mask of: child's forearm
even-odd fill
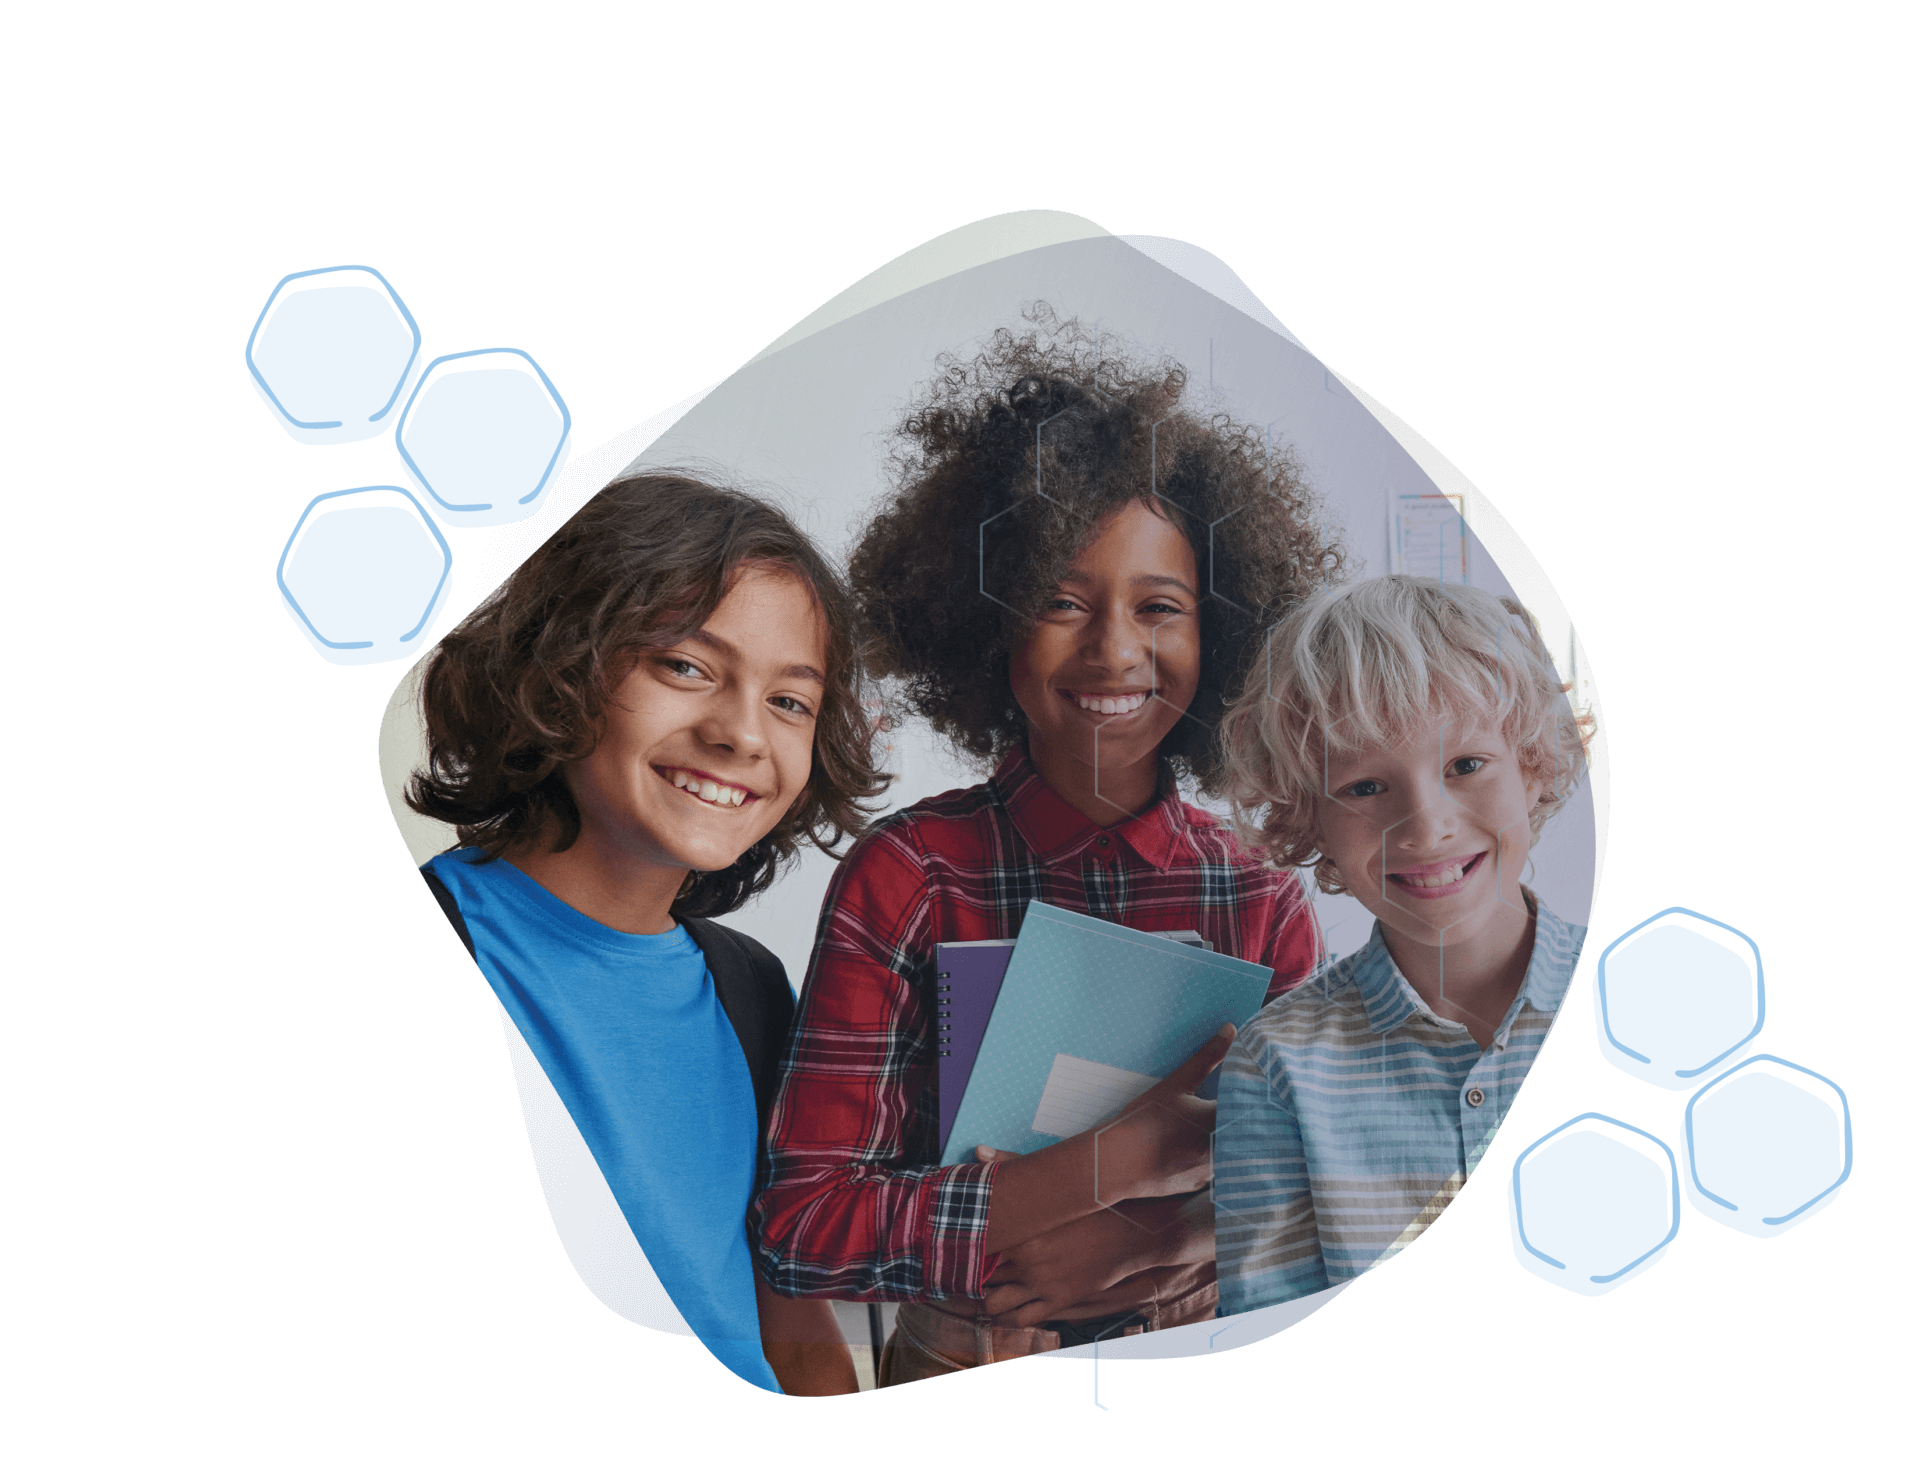
[[[837,1395],[859,1390],[851,1355],[829,1301],[779,1297],[761,1280],[756,1280],[756,1298],[761,1334],[762,1350],[784,1393],[791,1395]]]
[[[1214,1207],[1210,1188],[1195,1193],[1179,1207],[1177,1218],[1166,1227],[1162,1234],[1163,1242],[1160,1266],[1183,1267],[1215,1261]]]
[[[1095,1153],[1090,1142],[1075,1139],[1022,1157],[1003,1160],[995,1165],[983,1248],[989,1253],[999,1253],[1086,1216],[1099,1209],[1095,1171]]]
[[[824,1396],[856,1393],[860,1388],[848,1346],[843,1339],[808,1342],[762,1340],[762,1351],[784,1395]]]
[[[1145,1202],[1179,1201],[1205,1180],[1205,1169],[1189,1167],[1160,1168],[1152,1141],[1142,1139],[1123,1149],[1122,1130],[1102,1130],[1097,1146],[1091,1133],[1023,1157],[1006,1159],[996,1166],[984,1244],[987,1252],[1000,1252],[1105,1209]]]
[[[1057,1228],[1001,1254],[987,1293],[986,1312],[1012,1325],[1032,1325],[1065,1313],[1118,1312],[1173,1293],[1186,1293],[1213,1275],[1212,1207],[1207,1194],[1130,1201]]]

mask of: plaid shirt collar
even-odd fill
[[[1039,860],[1050,863],[1102,846],[1109,840],[1120,842],[1147,865],[1164,871],[1188,852],[1188,826],[1179,793],[1163,772],[1162,789],[1151,806],[1140,814],[1106,827],[1095,824],[1051,789],[1031,762],[1023,744],[1015,744],[993,775],[991,784],[1016,831]]]

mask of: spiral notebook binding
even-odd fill
[[[936,975],[936,1012],[938,1055],[945,1058],[951,1054],[947,1048],[951,1039],[951,994],[944,992],[951,979],[951,971],[938,971]]]

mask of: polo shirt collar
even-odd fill
[[[1187,825],[1177,789],[1165,777],[1156,801],[1140,814],[1108,826],[1098,826],[1057,794],[1033,766],[1023,744],[1015,744],[994,774],[993,781],[1015,830],[1037,858],[1050,862],[1086,852],[1103,836],[1120,842],[1151,867],[1164,870],[1178,858],[1186,837]]]
[[[1385,942],[1380,924],[1376,919],[1369,940],[1356,956],[1351,980],[1360,992],[1372,1034],[1383,1035],[1395,1029],[1415,1013],[1432,1013],[1407,982],[1393,960]]]
[[[1570,975],[1551,966],[1573,963],[1577,955],[1570,927],[1540,903],[1529,889],[1521,889],[1535,911],[1536,922],[1534,943],[1526,975],[1515,1002],[1526,1001],[1533,1009],[1551,1016],[1557,1014],[1569,986]]]
[[[1510,1026],[1523,1003],[1548,1016],[1556,1015],[1567,989],[1567,978],[1552,967],[1572,960],[1571,934],[1566,924],[1545,908],[1531,892],[1522,889],[1535,914],[1534,941],[1523,982],[1494,1039],[1503,1044]],[[1351,978],[1362,997],[1373,1034],[1386,1034],[1415,1013],[1434,1014],[1401,974],[1386,945],[1377,919],[1367,943],[1356,956]]]

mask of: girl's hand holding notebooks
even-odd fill
[[[982,1162],[1003,1164],[996,1175],[987,1239],[988,1251],[1007,1252],[1025,1241],[1125,1201],[1188,1194],[1206,1187],[1210,1177],[1210,1141],[1216,1105],[1193,1094],[1223,1060],[1235,1037],[1235,1028],[1227,1023],[1183,1064],[1131,1102],[1108,1124],[1017,1159],[983,1145],[975,1150]]]
[[[1203,1199],[1177,1196],[1125,1203],[1123,1208],[1099,1210],[1001,1253],[985,1291],[984,1312],[1007,1324],[1029,1328],[1051,1319],[1110,1313],[1141,1306],[1164,1292],[1183,1292],[1212,1280],[1213,1247],[1211,1208]]]
[[[1211,1140],[1217,1104],[1194,1096],[1194,1092],[1223,1061],[1236,1035],[1235,1026],[1227,1023],[1177,1069],[1127,1105],[1113,1121],[1087,1136],[1095,1141],[1095,1201],[1108,1207],[1124,1200],[1188,1194],[1204,1188],[1211,1180]]]

